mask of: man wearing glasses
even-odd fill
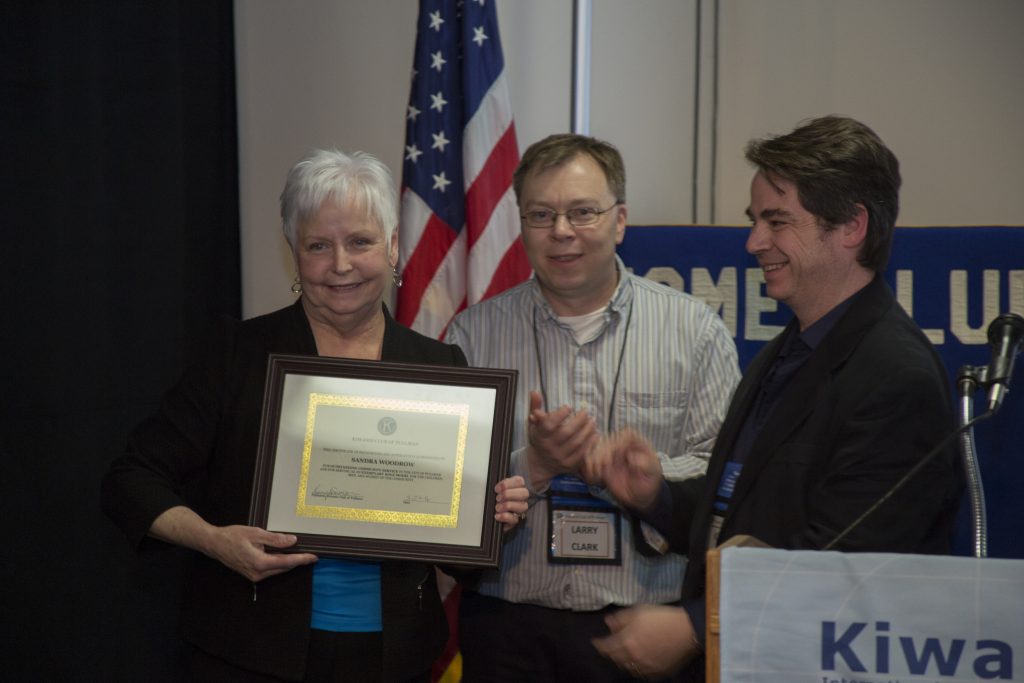
[[[655,444],[665,479],[680,480],[702,474],[739,373],[734,343],[718,315],[699,300],[628,273],[614,250],[624,237],[627,217],[624,164],[618,151],[608,143],[585,136],[560,133],[541,140],[527,149],[513,177],[521,219],[521,236],[536,277],[515,288],[466,310],[451,322],[446,340],[462,347],[471,365],[519,369],[516,420],[523,427],[514,431],[511,474],[523,474],[532,493],[529,515],[505,543],[500,570],[485,572],[476,587],[462,596],[460,635],[465,681],[625,681],[631,676],[595,653],[590,639],[609,633],[603,617],[620,606],[678,601],[685,558],[669,552],[654,530],[629,516],[602,487],[589,485],[581,476],[582,464],[601,436],[629,424]],[[647,543],[635,544],[635,534],[642,534]],[[638,547],[656,548],[642,555]]]

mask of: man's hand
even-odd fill
[[[662,468],[656,452],[651,444],[637,432],[627,428],[600,440],[588,456],[583,469],[583,477],[590,484],[604,487],[622,506],[642,513],[652,511],[663,481]]]
[[[638,678],[658,678],[667,677],[677,672],[699,652],[692,622],[683,608],[664,606],[637,606],[613,612],[606,616],[605,620],[612,634],[608,636],[591,640],[599,653],[613,661],[620,668]]]
[[[595,420],[586,412],[574,412],[570,406],[563,406],[552,412],[544,412],[542,396],[534,390],[530,395],[530,411],[528,417],[528,441],[527,458],[532,488],[536,491],[544,490],[552,477],[562,474],[577,474],[589,453],[597,443],[599,437]]]

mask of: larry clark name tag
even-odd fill
[[[300,541],[288,551],[314,552],[319,555],[448,562],[478,566],[497,566],[500,543],[500,527],[493,519],[494,485],[506,475],[515,391],[515,371],[427,366],[274,354],[270,360],[250,520],[253,525],[297,535]]]
[[[600,560],[618,564],[616,533],[619,514],[615,512],[595,512],[574,510],[554,510],[552,514],[553,527],[552,542],[552,556],[564,561],[585,560]]]
[[[621,543],[619,531],[621,520],[621,511],[608,501],[593,496],[585,483],[573,476],[561,475],[552,479],[549,490],[549,535],[548,562],[556,564],[621,564]]]

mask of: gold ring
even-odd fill
[[[523,512],[517,512],[515,513],[517,518],[518,518],[519,522],[521,522],[525,521],[527,517],[527,513],[525,511]]]
[[[641,673],[638,666],[635,661],[630,661],[628,664],[633,677],[638,679],[642,679],[645,677]]]

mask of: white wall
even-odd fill
[[[741,155],[743,143],[751,137],[791,130],[800,119],[840,112],[868,123],[899,157],[904,181],[901,197],[900,225],[1024,224],[1024,211],[1018,198],[1024,179],[1024,4],[1015,0],[730,0],[721,3],[721,50],[719,128],[718,222],[742,223],[750,172]]]
[[[1024,174],[1023,1],[1001,0],[593,0],[591,133],[616,143],[626,160],[631,224],[710,222],[743,224],[751,172],[742,157],[743,144],[752,137],[789,131],[802,119],[828,113],[849,114],[871,125],[900,156],[905,180],[901,225],[1023,224],[1024,216],[1017,200]],[[288,290],[294,271],[280,232],[277,201],[287,169],[310,147],[329,146],[374,152],[399,175],[417,9],[414,0],[235,0],[243,242],[243,298],[246,317],[275,309],[294,299]],[[570,128],[572,0],[498,0],[498,14],[520,149],[549,133]],[[697,177],[693,175],[695,123],[697,130]],[[718,16],[717,73],[714,64],[716,11]]]
[[[280,228],[278,200],[288,169],[312,147],[337,147],[346,151],[363,150],[380,157],[396,174],[400,174],[405,111],[415,37],[417,5],[409,0],[375,0],[371,2],[332,0],[235,0],[242,243],[243,308],[245,317],[274,310],[295,300],[289,289],[295,270]]]

